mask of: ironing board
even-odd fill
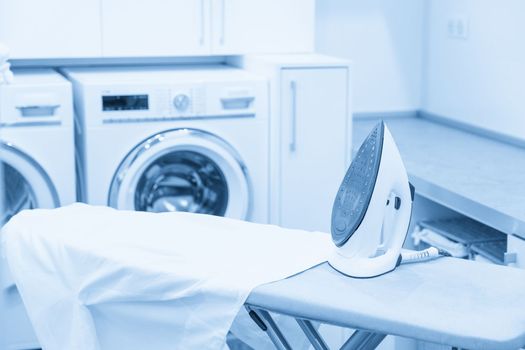
[[[315,349],[329,349],[310,321],[357,329],[341,349],[373,349],[389,334],[471,349],[516,349],[525,345],[525,270],[450,258],[444,258],[426,263],[402,265],[392,272],[376,278],[366,279],[357,279],[344,276],[325,263],[286,279],[260,286],[253,290],[245,304],[250,316],[269,336],[278,349],[291,349],[285,336],[273,320],[269,311],[294,317]]]
[[[145,349],[182,349],[223,348],[226,333],[244,303],[258,326],[267,331],[277,348],[288,349],[292,348],[268,311],[293,316],[316,349],[327,349],[311,320],[358,329],[342,349],[366,349],[375,347],[387,333],[473,349],[511,349],[525,345],[525,270],[448,258],[417,264],[401,265],[392,272],[371,279],[357,279],[344,276],[324,263],[304,271],[308,267],[323,262],[333,244],[324,233],[298,231],[210,216],[201,216],[184,213],[158,214],[122,211],[78,204],[58,209],[24,211],[13,218],[2,230],[2,243],[13,276],[43,347],[51,349]],[[199,244],[205,236],[207,245]],[[65,338],[61,334],[75,334]]]

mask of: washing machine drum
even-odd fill
[[[178,129],[155,135],[137,146],[122,162],[113,179],[109,197],[109,205],[116,208],[155,212],[172,212],[177,211],[208,214],[248,220],[250,205],[250,196],[248,175],[245,167],[236,151],[227,143],[215,135],[200,130]]]
[[[8,221],[12,216],[25,209],[42,208],[50,208],[57,207],[59,203],[57,192],[48,175],[40,165],[29,156],[11,144],[0,141],[0,227]]]

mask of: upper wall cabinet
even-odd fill
[[[209,53],[209,0],[102,0],[102,26],[103,30],[102,45],[103,56],[114,57],[161,56],[204,55]]]
[[[312,52],[314,48],[315,10],[315,0],[212,0],[212,53],[223,55],[246,53],[279,53]]]
[[[100,2],[95,0],[1,0],[0,5],[0,41],[10,48],[12,58],[62,58],[85,57],[97,57],[101,55]]]
[[[225,55],[239,55],[251,53],[294,53],[311,52],[314,48],[315,0],[0,0],[0,41],[11,48],[11,58],[139,57]]]

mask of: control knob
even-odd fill
[[[180,112],[183,112],[187,110],[190,104],[190,98],[188,95],[184,94],[179,94],[175,96],[173,100],[173,104],[176,110]]]

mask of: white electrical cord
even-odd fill
[[[411,236],[413,240],[414,245],[417,246],[422,242],[426,244],[448,252],[451,256],[459,258],[463,258],[468,256],[469,252],[466,245],[453,241],[434,231],[430,229],[421,227],[418,225],[412,233]]]
[[[413,263],[421,262],[436,259],[440,257],[447,256],[451,256],[450,254],[443,250],[433,247],[431,247],[421,251],[403,250],[401,254],[401,260],[400,264]]]

